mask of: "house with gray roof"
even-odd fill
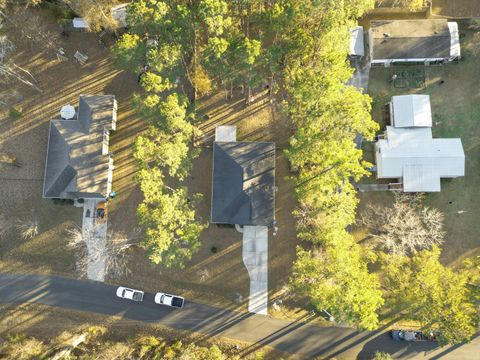
[[[450,22],[445,19],[424,19],[420,20],[371,20],[368,38],[371,62],[372,65],[381,65],[388,66],[397,63],[423,63],[425,64],[450,62],[461,58],[458,24],[455,22]]]
[[[45,171],[43,194],[44,198],[78,199],[83,198],[107,198],[111,191],[113,160],[109,153],[109,132],[116,129],[116,121],[117,103],[113,95],[80,95],[77,115],[73,120],[55,119],[50,121],[49,135]]]
[[[242,142],[236,141],[236,135],[234,127],[222,127],[216,131],[216,140],[213,145],[213,171],[211,213],[211,222],[219,224],[231,224],[259,226],[270,226],[274,223],[275,193],[275,144],[271,142]]]

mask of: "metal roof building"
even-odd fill
[[[227,135],[229,141],[215,141],[213,145],[213,173],[211,211],[211,223],[265,226],[271,226],[274,220],[275,174],[275,144],[270,142],[242,142],[232,141],[232,131],[217,131],[217,135],[222,134]]]
[[[109,154],[109,131],[116,129],[116,118],[117,104],[114,96],[110,95],[95,96],[81,95],[79,99],[78,116],[72,120],[51,120],[50,124],[43,192],[43,198],[62,198],[66,199],[89,198],[106,198],[111,191],[113,160]]]
[[[461,57],[458,27],[457,22],[449,22],[445,19],[425,19],[423,20],[375,20],[371,21],[369,32],[369,42],[372,65],[386,65],[398,62],[415,62],[419,63],[452,61]]]
[[[452,178],[465,175],[465,157],[462,144],[460,139],[433,139],[431,127],[407,128],[398,128],[387,125],[386,139],[380,139],[375,145],[375,153],[377,168],[377,178],[395,178],[403,179],[403,192],[440,192],[440,178]]]
[[[432,117],[430,101],[430,95],[401,95],[399,96],[393,96],[390,105],[391,122],[394,127],[432,127]]]
[[[350,37],[350,44],[349,55],[354,56],[360,56],[360,57],[364,56],[364,30],[362,26],[357,26],[357,27],[350,29],[351,36]]]

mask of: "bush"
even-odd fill
[[[10,110],[10,117],[16,119],[21,117],[23,113],[23,109],[21,107],[15,106]]]
[[[56,19],[73,19],[74,15],[74,14],[69,7],[68,7],[64,4],[51,1],[45,1],[40,5],[50,14]]]

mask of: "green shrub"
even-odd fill
[[[15,119],[16,119],[22,116],[23,112],[23,109],[21,107],[15,106],[11,108],[10,112],[10,116]]]

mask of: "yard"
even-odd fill
[[[0,164],[0,213],[6,217],[9,229],[1,241],[1,269],[11,271],[29,271],[50,272],[67,275],[74,275],[74,254],[66,249],[66,229],[81,225],[82,210],[68,205],[56,205],[50,200],[42,200],[42,193],[49,124],[50,119],[58,118],[61,106],[68,104],[78,106],[78,95],[83,94],[115,94],[119,104],[119,116],[120,130],[127,121],[131,130],[135,125],[129,111],[131,93],[137,86],[133,76],[115,70],[109,59],[107,50],[99,47],[95,34],[71,32],[68,37],[62,37],[56,21],[44,11],[37,9],[30,9],[10,17],[1,30],[15,46],[11,59],[14,64],[30,72],[35,79],[39,91],[15,79],[2,77],[0,96],[0,152],[14,155],[21,167]],[[128,163],[122,159],[125,150],[120,148],[122,142],[118,140],[116,149],[118,173],[124,174]],[[72,58],[76,50],[88,54],[89,58],[85,67],[75,63]],[[24,224],[37,229],[27,238],[22,238],[19,228]],[[64,49],[68,60],[62,62],[57,59],[56,51],[59,47]],[[12,114],[12,108],[21,109],[21,116]]]
[[[0,190],[1,212],[12,226],[1,240],[0,271],[51,273],[77,277],[74,266],[74,253],[66,248],[67,229],[81,225],[82,210],[69,205],[56,205],[41,197],[47,144],[49,120],[59,116],[60,107],[69,103],[78,107],[79,94],[112,94],[116,96],[118,107],[117,129],[110,138],[110,150],[114,155],[113,188],[118,195],[109,205],[109,231],[131,233],[137,229],[136,208],[142,200],[142,194],[134,179],[137,168],[132,155],[132,143],[145,127],[130,105],[133,92],[140,91],[135,75],[114,69],[108,49],[99,46],[96,34],[73,32],[67,37],[62,37],[54,18],[41,9],[27,9],[26,13],[18,13],[1,29],[15,45],[12,61],[33,75],[41,92],[12,79],[3,82],[0,100],[9,104],[0,106],[0,151],[13,154],[21,164],[20,168],[3,164],[0,168]],[[276,141],[276,184],[279,189],[276,199],[276,217],[279,229],[276,237],[269,233],[269,284],[270,298],[275,297],[287,282],[295,255],[296,239],[292,211],[295,205],[291,187],[286,178],[289,174],[289,167],[283,153],[291,132],[288,122],[265,95],[247,107],[238,88],[230,101],[222,93],[214,94],[199,102],[199,111],[205,120],[199,126],[204,135],[197,144],[202,150],[187,184],[191,192],[203,193],[203,200],[199,207],[199,214],[205,222],[209,220],[212,164],[212,143],[215,126],[222,124],[236,124],[239,141]],[[190,299],[219,305],[245,308],[249,290],[249,278],[241,257],[241,235],[233,228],[221,228],[211,224],[201,235],[202,247],[184,269],[168,269],[151,266],[141,248],[132,249],[130,265],[132,272],[124,279],[110,279],[111,283],[120,283],[149,291],[162,290],[179,293]],[[38,233],[24,240],[16,225],[19,220],[34,220],[38,225]],[[85,67],[75,63],[71,58],[77,49],[90,56]],[[62,62],[57,59],[55,51],[63,47],[69,59]],[[16,24],[30,24],[26,19],[36,18],[36,25],[26,25],[21,32]],[[11,113],[12,107],[23,109],[20,117],[14,117]],[[46,34],[53,44],[45,46],[45,37],[36,34]],[[235,303],[240,294],[244,303]]]
[[[478,82],[480,71],[480,57],[474,53],[475,44],[472,38],[473,32],[461,27],[462,60],[457,63],[441,66],[422,67],[412,66],[404,68],[373,68],[370,74],[369,92],[373,99],[373,116],[384,128],[385,124],[382,113],[382,107],[395,95],[414,93],[431,95],[434,137],[459,137],[462,141],[466,158],[466,176],[448,180],[442,179],[442,192],[426,194],[425,205],[440,209],[445,215],[446,238],[443,247],[442,259],[447,264],[455,263],[465,257],[480,253],[480,241],[478,235],[480,231],[477,210],[480,205],[478,190],[480,183],[480,128],[477,123],[480,116],[480,88]],[[384,192],[367,192],[359,194],[361,200],[359,214],[368,203],[390,204],[392,200],[391,194]],[[408,87],[398,87],[391,83],[392,71],[396,71],[405,77],[422,79],[424,70],[426,81],[411,81]],[[371,144],[366,144],[366,157],[372,162]],[[364,237],[364,231],[357,227],[356,232],[359,238]],[[361,182],[371,182],[375,180],[370,178]]]

